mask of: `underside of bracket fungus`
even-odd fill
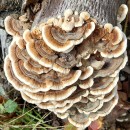
[[[125,35],[118,26],[113,27],[111,23],[106,23],[104,26],[100,25],[92,18],[88,12],[82,12],[79,14],[69,9],[64,12],[64,16],[49,19],[46,23],[40,23],[36,26],[29,30],[24,30],[24,29],[18,20],[16,20],[9,16],[5,20],[5,27],[7,32],[12,35],[13,39],[9,48],[8,54],[5,59],[4,68],[5,73],[8,80],[13,86],[16,89],[20,92],[24,100],[30,103],[35,104],[40,108],[49,110],[55,113],[59,117],[63,119],[66,118],[75,126],[84,128],[88,126],[93,121],[97,119],[101,116],[105,116],[111,112],[111,111],[118,102],[117,85],[120,70],[124,67],[127,61],[126,46],[127,48],[127,40]],[[123,21],[128,11],[123,11],[125,16],[121,14],[121,10],[117,20]],[[126,5],[121,8],[126,8]]]

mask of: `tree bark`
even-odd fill
[[[8,15],[14,13],[15,13],[18,12],[16,13],[20,12],[20,11],[22,4],[22,0],[0,0],[0,17],[1,17],[5,18],[7,14]]]
[[[36,15],[36,19],[34,21],[33,26],[34,26],[38,23],[47,19],[51,17],[55,17],[62,14],[63,15],[64,10],[69,9],[75,10],[79,12],[84,11],[88,11],[93,18],[97,19],[97,20],[100,24],[111,23],[114,25],[116,25],[117,21],[116,22],[117,15],[117,11],[120,5],[127,2],[125,1],[127,0],[44,0],[43,2],[43,6],[41,11]]]

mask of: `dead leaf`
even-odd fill
[[[0,96],[0,103],[1,105],[4,101],[5,100],[4,97]]]
[[[88,130],[99,130],[102,126],[103,122],[102,124],[102,119],[100,118],[97,120],[92,122],[90,126],[89,125]]]
[[[77,130],[77,128],[68,122],[65,124],[64,130]]]

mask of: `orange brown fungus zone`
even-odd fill
[[[77,127],[85,128],[93,121],[97,119],[110,113],[118,101],[117,87],[117,83],[119,78],[118,75],[120,71],[125,65],[127,61],[127,56],[126,52],[127,42],[125,34],[118,27],[114,27],[109,23],[107,23],[103,26],[99,25],[95,19],[91,18],[88,12],[75,13],[70,9],[65,11],[64,16],[60,18],[54,18],[50,19],[45,23],[41,23],[39,24],[31,30],[24,30],[18,21],[9,16],[5,20],[5,27],[8,34],[12,35],[13,39],[9,48],[9,52],[6,58],[5,57],[4,68],[5,74],[8,80],[16,90],[20,91],[21,95],[24,100],[28,102],[36,105],[42,109],[47,109],[55,113],[59,117],[63,119],[67,117],[68,121]]]

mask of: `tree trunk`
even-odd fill
[[[126,0],[44,0],[42,10],[35,16],[37,17],[34,21],[33,26],[34,26],[38,23],[47,19],[51,17],[55,17],[59,15],[63,15],[64,10],[69,9],[75,10],[79,12],[84,11],[88,11],[92,17],[93,17],[98,20],[98,21],[100,24],[109,23],[113,23],[111,24],[116,25],[117,11],[120,5],[126,2]]]
[[[1,17],[5,18],[6,16],[6,15],[14,13],[18,12],[16,13],[20,12],[21,7],[22,3],[22,0],[0,0],[0,17]]]

